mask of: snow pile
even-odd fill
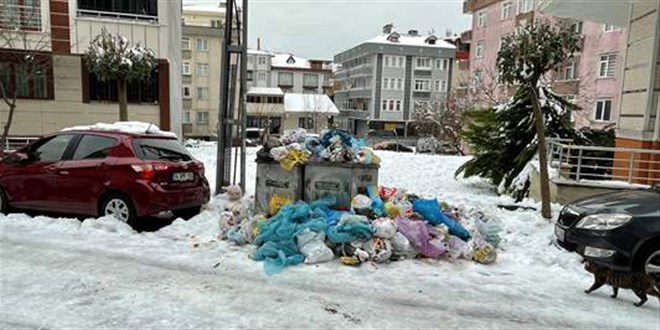
[[[116,122],[111,124],[107,123],[97,123],[93,125],[81,125],[62,129],[61,131],[85,131],[89,130],[96,131],[106,131],[127,133],[145,135],[158,135],[176,138],[178,137],[175,133],[167,131],[163,131],[156,125],[149,123],[134,121],[128,121],[124,122]]]
[[[339,115],[339,110],[326,94],[311,94],[289,93],[284,94],[284,104],[286,112],[305,113],[313,113],[329,115]]]

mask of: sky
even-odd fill
[[[379,34],[385,24],[392,23],[398,31],[417,29],[422,33],[433,30],[438,37],[444,37],[448,28],[457,34],[469,28],[469,16],[462,13],[462,0],[249,0],[248,15],[249,48],[256,48],[258,36],[261,40],[262,49],[273,51],[292,53],[299,56],[318,59],[332,59],[335,54],[348,49]],[[214,5],[218,0],[185,0],[186,4]]]

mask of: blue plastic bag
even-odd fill
[[[433,225],[437,225],[442,224],[448,227],[450,234],[458,237],[464,241],[468,241],[470,238],[470,233],[459,223],[454,219],[448,216],[443,213],[437,200],[435,199],[426,200],[422,199],[412,199],[413,211],[419,214],[427,221]]]
[[[385,216],[386,214],[385,206],[383,201],[379,195],[378,192],[378,187],[376,186],[369,186],[367,189],[368,196],[372,199],[372,208],[375,214],[379,217]]]

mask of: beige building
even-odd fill
[[[183,128],[184,137],[210,140],[217,138],[217,128],[219,108],[220,91],[222,44],[224,37],[224,28],[225,8],[220,6],[216,7],[210,6],[184,6],[183,11],[182,66]]]
[[[16,91],[18,100],[10,136],[37,136],[53,132],[69,126],[103,122],[111,122],[119,120],[116,83],[100,81],[94,74],[89,73],[82,60],[82,56],[93,38],[101,33],[102,29],[125,36],[133,44],[138,43],[153,50],[159,63],[148,82],[128,84],[129,119],[154,123],[165,129],[180,134],[181,110],[180,54],[181,26],[181,0],[141,0],[123,3],[86,0],[39,0],[31,2],[18,0],[2,0],[0,7],[0,33],[16,42],[0,41],[0,78]],[[22,75],[15,54],[27,51],[38,50],[40,68],[31,76]],[[0,125],[5,125],[9,109],[3,101],[0,105]],[[24,44],[19,40],[25,35],[30,42]]]

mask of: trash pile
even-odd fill
[[[281,138],[269,137],[262,148],[257,154],[257,162],[267,163],[275,161],[280,163],[285,170],[290,170],[297,165],[302,165],[312,162],[321,162],[375,164],[379,164],[380,160],[367,145],[365,140],[355,138],[344,131],[333,129],[325,131],[320,137],[313,135],[308,135],[305,129],[299,128],[285,132]]]
[[[350,212],[334,210],[335,196],[330,196],[308,203],[300,201],[278,206],[271,218],[250,214],[250,204],[232,187],[229,207],[220,216],[220,239],[228,240],[239,246],[250,244],[256,246],[256,252],[250,257],[256,261],[263,261],[266,274],[271,275],[281,272],[287,266],[327,262],[337,259],[344,265],[357,266],[363,263],[385,263],[404,259],[421,258],[445,259],[452,261],[460,259],[470,260],[483,264],[495,263],[502,225],[493,219],[488,219],[478,212],[452,209],[447,205],[440,205],[436,199],[425,199],[398,188],[378,187],[372,186],[365,195],[358,195],[353,198]]]

